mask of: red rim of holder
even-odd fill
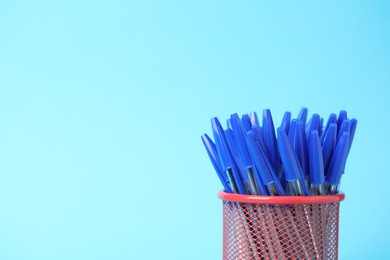
[[[223,200],[227,201],[244,203],[261,204],[323,204],[343,201],[346,195],[342,194],[319,196],[267,196],[247,195],[227,193],[222,191],[218,192],[218,197]]]

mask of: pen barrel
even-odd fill
[[[343,194],[323,196],[259,196],[235,194],[220,192],[219,196],[223,204],[223,259],[293,259],[338,259],[339,204],[344,198]]]

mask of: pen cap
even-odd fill
[[[245,168],[252,167],[253,165],[246,142],[245,131],[241,123],[239,116],[236,114],[232,114],[231,117],[231,121],[233,130],[234,138],[236,145],[237,145],[241,160],[244,167]]]
[[[278,145],[281,158],[286,178],[286,180],[292,182],[290,181],[300,180],[300,176],[301,176],[300,172],[302,171],[298,162],[295,154],[286,134],[284,130],[279,128],[277,131],[278,133]]]
[[[345,169],[345,167],[349,144],[349,136],[350,136],[348,132],[344,132],[341,137],[338,143],[337,144],[336,149],[332,157],[326,178],[326,182],[332,185],[333,185],[337,186],[340,182],[341,176],[343,173]]]
[[[350,142],[348,150],[348,155],[349,153],[349,152],[351,148],[355,133],[357,125],[357,120],[355,119],[351,119],[350,126]]]
[[[290,142],[291,145],[294,146],[295,131],[296,131],[297,120],[295,119],[294,118],[291,122],[290,127],[288,134],[288,138]]]
[[[324,164],[324,168],[325,172],[326,173],[336,146],[337,129],[337,125],[336,123],[332,123],[328,128],[323,141],[322,150]]]
[[[309,141],[309,155],[310,175],[310,183],[313,184],[323,184],[324,182],[324,172],[323,159],[321,145],[319,135],[317,130],[312,130],[310,134]]]
[[[346,132],[350,133],[350,120],[346,119],[342,122],[340,129],[338,129],[337,142],[339,141],[343,133]]]
[[[242,117],[241,122],[242,120],[243,130],[244,128],[246,132],[247,131],[251,130],[251,122],[248,114],[244,114]]]
[[[277,149],[275,130],[271,113],[269,109],[264,109],[263,112],[263,133],[265,141],[266,147],[268,148],[270,161],[275,169],[277,169],[278,168],[279,156]]]
[[[309,170],[307,144],[306,136],[304,127],[303,122],[299,121],[298,121],[296,125],[295,133],[294,142],[293,148],[300,164],[302,170],[305,176],[305,177],[309,175]]]
[[[302,107],[297,118],[297,120],[303,122],[304,125],[306,125],[307,116],[308,112],[308,109],[304,107]]]
[[[319,115],[317,114],[313,114],[312,118],[311,118],[310,122],[307,127],[306,131],[307,135],[306,136],[307,140],[309,140],[310,131],[315,130],[319,131],[320,127],[320,120],[321,120]]]
[[[282,121],[280,128],[284,129],[287,135],[289,132],[291,117],[291,112],[286,111],[284,115]]]
[[[232,130],[231,129],[227,129],[223,132],[225,132],[225,136],[227,141],[229,151],[232,156],[233,160],[240,175],[244,182],[247,182],[247,177],[245,172],[246,168],[241,161],[240,152],[237,145],[234,140],[234,135]]]
[[[343,110],[342,109],[339,113],[338,119],[337,120],[337,124],[339,130],[341,126],[341,125],[344,120],[348,119],[347,116],[347,111]]]
[[[266,161],[267,160],[262,150],[256,142],[254,133],[253,131],[249,131],[248,133],[247,131],[247,143],[254,163],[259,173],[264,184],[266,185],[273,182],[275,180],[274,179]]]
[[[264,139],[261,128],[258,126],[253,125],[252,127],[252,131],[254,135],[254,137],[258,145],[260,145],[260,147],[266,156],[269,157],[269,152],[265,144],[265,140]]]
[[[337,126],[337,115],[333,113],[331,113],[325,126],[320,137],[321,142],[323,142],[324,137],[330,125],[330,124],[335,123],[336,123]]]
[[[224,133],[224,131],[219,121],[216,117],[215,117],[211,119],[213,134],[215,142],[219,157],[221,162],[222,170],[225,171],[228,169],[232,168],[232,163],[228,154],[228,150],[227,143]]]
[[[353,119],[350,120],[350,139],[353,140],[355,133],[358,121],[357,120],[353,118]]]
[[[207,152],[209,157],[224,188],[226,192],[227,192],[231,193],[232,191],[228,184],[228,179],[226,174],[222,169],[222,167],[219,160],[215,144],[213,142],[209,137],[207,134],[205,134],[201,136],[202,140]]]

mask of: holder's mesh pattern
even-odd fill
[[[339,212],[339,202],[329,203],[325,204],[293,205],[250,204],[226,201],[223,201],[223,260],[250,259],[338,259],[338,234]]]

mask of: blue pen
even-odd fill
[[[309,140],[309,136],[311,131],[314,130],[318,130],[320,127],[320,116],[317,114],[313,114],[313,115],[305,130],[306,130],[306,137],[307,141]]]
[[[256,112],[252,112],[250,113],[250,117],[251,125],[254,126],[260,126],[259,121],[257,115],[257,113]]]
[[[340,131],[341,125],[344,120],[348,119],[347,116],[347,111],[343,110],[342,109],[339,113],[338,120],[337,118],[337,123],[338,131]]]
[[[303,122],[303,123],[306,127],[306,122],[308,113],[308,109],[304,107],[302,108],[301,109],[297,118],[297,120]]]
[[[333,155],[325,180],[327,184],[327,194],[337,194],[339,190],[339,186],[341,177],[345,169],[345,166],[348,153],[349,141],[350,135],[348,132],[344,132],[341,137],[337,144],[336,149]]]
[[[256,142],[253,130],[247,133],[247,143],[254,163],[260,175],[261,182],[266,186],[269,195],[274,196],[284,196],[285,194],[284,190],[279,181],[276,175],[275,171],[258,144]]]
[[[322,149],[324,165],[324,170],[326,174],[333,154],[336,146],[337,132],[337,125],[336,123],[332,123],[328,128],[323,141]]]
[[[265,141],[266,147],[268,148],[269,154],[269,159],[275,170],[279,168],[279,154],[277,150],[277,148],[275,132],[273,121],[271,113],[269,109],[264,109],[263,112],[263,134]]]
[[[289,132],[291,117],[291,112],[286,111],[284,115],[282,121],[280,128],[284,129],[287,135]]]
[[[241,119],[243,127],[244,130],[245,128],[245,131],[249,131],[251,130],[251,126],[252,126],[250,118],[248,114],[244,114]]]
[[[310,134],[309,141],[309,150],[310,180],[310,195],[316,196],[317,195],[324,195],[323,185],[324,181],[324,169],[322,151],[319,135],[317,130],[312,130]]]
[[[296,155],[300,164],[302,171],[304,175],[304,179],[308,186],[309,168],[308,155],[307,146],[308,148],[307,143],[305,131],[305,128],[302,121],[298,121],[296,125],[296,127],[294,139],[294,143],[293,147]]]
[[[214,138],[219,157],[221,161],[222,171],[226,172],[229,180],[229,184],[233,192],[243,194],[245,194],[245,190],[242,183],[240,176],[233,164],[231,158],[230,151],[229,151],[225,135],[222,127],[220,123],[216,117],[211,119]]]
[[[239,116],[236,114],[231,115],[231,119],[233,130],[235,143],[237,144],[238,149],[242,164],[243,170],[246,174],[246,178],[248,181],[250,189],[250,193],[253,195],[265,195],[266,193],[263,186],[258,184],[256,180],[255,172],[253,163],[246,143],[245,131],[240,120]]]
[[[331,114],[330,115],[326,125],[323,130],[320,138],[322,144],[323,142],[323,140],[328,129],[330,125],[330,124],[335,123],[336,123],[337,126],[337,115],[333,113]]]
[[[281,158],[285,174],[288,187],[292,196],[301,196],[308,195],[308,190],[305,183],[303,173],[297,158],[285,132],[283,129],[278,128],[277,133],[278,131],[278,145]]]
[[[201,136],[202,140],[207,152],[210,159],[225,190],[225,192],[232,193],[232,191],[228,183],[227,175],[226,174],[222,169],[222,168],[218,155],[215,144],[213,142],[208,136],[209,135],[205,134]]]

